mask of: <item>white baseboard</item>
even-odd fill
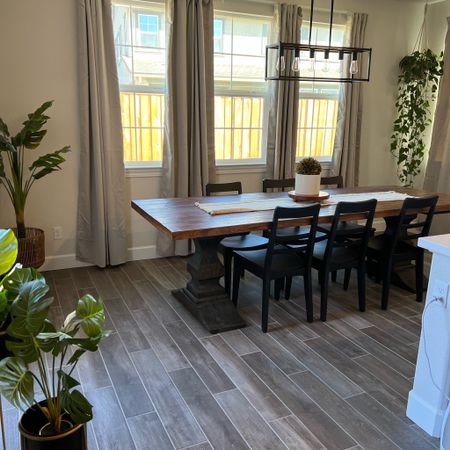
[[[39,271],[59,270],[62,269],[91,266],[92,264],[87,263],[77,260],[75,254],[67,254],[65,255],[61,255],[47,256],[44,264],[40,267]],[[149,245],[151,246],[134,247],[128,249],[128,260],[130,261],[134,260],[151,259],[157,258],[156,245]]]

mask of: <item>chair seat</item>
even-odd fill
[[[305,257],[301,254],[287,253],[282,253],[272,255],[272,262],[270,270],[271,276],[272,279],[277,278],[279,272],[281,276],[285,276],[289,274],[296,274],[302,272],[306,265]],[[257,273],[262,273],[264,269],[266,254],[267,250],[265,248],[260,250],[255,250],[242,252],[238,251],[235,252],[235,257],[237,256],[246,260],[246,268],[252,272]],[[283,248],[280,246],[276,246],[275,249]]]
[[[351,222],[339,222],[337,227],[336,234],[338,236],[344,236],[359,235],[365,232],[365,225],[359,225],[358,223],[349,221]],[[325,233],[330,233],[332,224],[330,223],[322,223],[324,224],[319,224],[317,228],[321,231]],[[371,234],[375,234],[375,228],[371,228]]]
[[[310,226],[304,226],[302,227],[295,227],[279,228],[277,231],[277,236],[281,237],[283,236],[287,236],[296,235],[300,237],[302,236],[306,238],[309,234],[310,230]],[[327,236],[326,233],[320,231],[316,231],[315,238],[315,242],[318,242],[322,240],[325,240]]]
[[[236,250],[254,250],[261,249],[267,246],[268,242],[267,238],[253,234],[247,234],[245,235],[229,236],[221,240],[219,244],[219,250],[223,249]]]
[[[390,235],[382,234],[374,237],[369,240],[368,249],[368,256],[378,260],[380,256],[382,257],[388,253],[392,245],[392,238]],[[418,251],[417,247],[405,241],[398,241],[394,250],[393,256],[396,259],[406,260],[411,259],[415,259]]]
[[[330,269],[333,270],[333,267],[343,268],[347,266],[351,266],[354,264],[358,264],[360,258],[358,249],[354,248],[342,247],[336,247],[332,249],[332,254],[330,264]],[[321,241],[314,246],[313,255],[313,267],[319,265],[324,261],[325,257],[325,253],[327,242],[325,241]]]

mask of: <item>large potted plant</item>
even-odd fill
[[[26,150],[35,150],[41,143],[48,130],[43,129],[49,118],[45,113],[47,109],[51,107],[53,101],[47,101],[27,116],[22,128],[16,135],[12,135],[4,121],[0,118],[0,183],[6,191],[14,208],[16,219],[16,232],[19,242],[19,251],[18,260],[25,267],[39,268],[45,260],[45,240],[43,231],[36,228],[27,228],[25,222],[25,210],[27,198],[34,183],[45,176],[60,169],[60,164],[65,161],[64,154],[70,151],[70,147],[66,146],[58,150],[36,158],[29,166],[26,162]]]
[[[321,183],[320,182],[321,178],[320,176],[322,168],[320,162],[314,158],[310,157],[305,157],[296,165],[295,188],[295,195],[314,196],[319,195]]]
[[[71,375],[82,355],[87,351],[97,351],[99,342],[110,333],[103,330],[105,318],[102,302],[89,295],[83,296],[78,302],[75,310],[67,316],[60,330],[46,318],[53,299],[45,297],[49,289],[43,276],[31,268],[17,268],[5,278],[2,284],[3,290],[7,295],[15,298],[11,306],[11,321],[6,332],[15,340],[6,342],[7,348],[14,355],[0,360],[0,392],[11,404],[25,411],[19,421],[22,450],[82,450],[87,449],[85,423],[92,419],[92,406],[77,388],[79,384]]]
[[[438,87],[439,79],[443,72],[443,54],[436,55],[429,49],[421,51],[415,51],[411,54],[404,57],[399,64],[400,73],[398,79],[398,96],[396,101],[397,115],[394,125],[390,149],[392,153],[396,158],[399,179],[406,186],[412,186],[415,178],[420,172],[426,152],[425,137],[426,128],[431,124],[431,104],[435,100]]]

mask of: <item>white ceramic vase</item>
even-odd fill
[[[320,174],[318,175],[310,175],[296,174],[295,179],[295,194],[299,195],[314,196],[318,195],[320,191],[320,182],[321,178]]]

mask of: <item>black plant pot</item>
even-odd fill
[[[33,406],[27,410],[21,417],[18,425],[21,438],[21,450],[87,450],[86,428],[84,424],[77,425],[57,435],[45,436],[40,436],[40,431],[48,422],[46,418],[37,406]],[[39,402],[41,406],[46,406],[46,400]],[[68,420],[69,416],[63,416],[63,420]]]

